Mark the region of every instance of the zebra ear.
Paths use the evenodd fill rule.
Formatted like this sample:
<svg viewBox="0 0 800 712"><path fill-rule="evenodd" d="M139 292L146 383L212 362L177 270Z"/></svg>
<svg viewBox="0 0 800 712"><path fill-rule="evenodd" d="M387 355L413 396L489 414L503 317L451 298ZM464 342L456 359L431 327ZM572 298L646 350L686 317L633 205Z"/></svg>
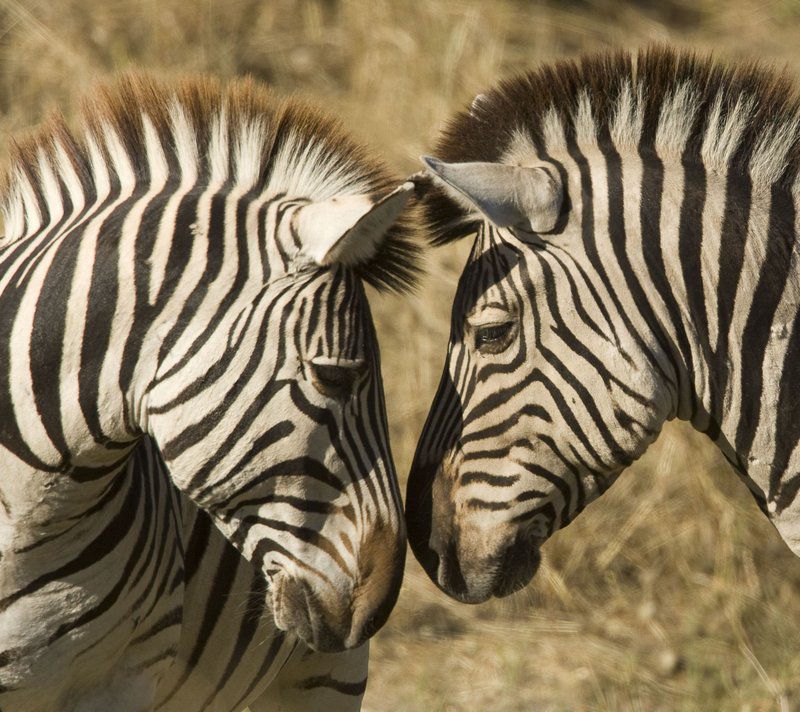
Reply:
<svg viewBox="0 0 800 712"><path fill-rule="evenodd" d="M486 162L446 163L425 155L422 159L432 173L457 193L456 197L462 200L466 198L470 207L475 206L493 223L499 227L517 227L535 232L548 232L554 229L561 211L563 196L561 181L557 173L544 167L525 167Z"/></svg>
<svg viewBox="0 0 800 712"><path fill-rule="evenodd" d="M338 196L304 206L294 214L294 227L302 246L302 253L322 267L338 263L348 266L355 266L371 259L376 253L386 233L397 220L416 188L414 182L408 180L390 193L379 198L366 194Z"/></svg>

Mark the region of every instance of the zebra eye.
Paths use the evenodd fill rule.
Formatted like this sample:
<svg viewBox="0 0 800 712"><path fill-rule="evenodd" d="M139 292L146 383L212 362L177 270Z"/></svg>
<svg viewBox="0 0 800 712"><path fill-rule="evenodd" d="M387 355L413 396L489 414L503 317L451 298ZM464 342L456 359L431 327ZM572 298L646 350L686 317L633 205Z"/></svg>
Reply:
<svg viewBox="0 0 800 712"><path fill-rule="evenodd" d="M366 370L366 364L361 361L355 361L344 364L340 363L316 363L310 360L311 381L315 388L324 396L338 400L345 400L351 396L357 383L360 381Z"/></svg>
<svg viewBox="0 0 800 712"><path fill-rule="evenodd" d="M499 324L493 324L475 329L475 348L485 353L498 353L506 349L510 343L510 339L513 323L509 321Z"/></svg>

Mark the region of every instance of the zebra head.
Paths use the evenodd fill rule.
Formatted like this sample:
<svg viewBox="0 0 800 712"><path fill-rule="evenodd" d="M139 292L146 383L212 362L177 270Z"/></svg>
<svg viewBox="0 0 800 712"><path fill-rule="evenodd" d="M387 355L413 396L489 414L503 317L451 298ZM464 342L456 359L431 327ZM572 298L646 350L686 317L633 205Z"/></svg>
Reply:
<svg viewBox="0 0 800 712"><path fill-rule="evenodd" d="M372 260L415 188L410 182L379 198L369 194L337 195L321 201L291 200L275 207L276 215L263 218L274 233L269 280L221 318L215 333L195 354L191 382L181 364L168 355L159 366L148 400L148 423L179 486L212 515L223 533L267 577L272 611L278 628L296 634L315 649L330 651L359 645L384 623L398 595L405 556L405 528L388 436L377 338L358 268Z"/></svg>
<svg viewBox="0 0 800 712"><path fill-rule="evenodd" d="M526 585L539 567L541 543L571 520L645 450L672 412L671 389L651 354L663 354L654 333L636 336L597 269L612 253L592 221L592 189L576 160L558 160L517 135L505 154L480 133L489 131L500 103L497 93L452 124L441 148L450 162L425 158L438 188L428 199L429 218L440 243L472 233L477 235L453 303L450 339L442 378L418 445L408 483L406 507L410 544L418 560L441 589L462 601L475 602L510 593ZM501 125L491 138L506 142L513 133Z"/></svg>

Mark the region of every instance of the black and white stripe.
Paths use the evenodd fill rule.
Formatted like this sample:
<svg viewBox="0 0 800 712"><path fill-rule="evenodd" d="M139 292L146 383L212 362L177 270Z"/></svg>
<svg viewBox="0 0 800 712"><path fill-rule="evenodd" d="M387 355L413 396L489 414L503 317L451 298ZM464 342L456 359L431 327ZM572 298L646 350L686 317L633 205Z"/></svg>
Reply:
<svg viewBox="0 0 800 712"><path fill-rule="evenodd" d="M539 545L554 531L568 523L655 440L666 419L685 418L716 442L792 549L800 554L800 429L797 406L800 275L796 248L800 117L795 90L783 76L751 66L733 66L660 47L637 54L603 54L547 67L501 84L450 123L430 164L441 190L428 203L436 243L478 233L454 302L451 338L444 375L419 444L408 488L407 519L412 547L438 585L454 596L473 601L507 593L525 584L537 569Z"/></svg>
<svg viewBox="0 0 800 712"><path fill-rule="evenodd" d="M278 100L248 81L221 88L203 80L165 87L145 77L126 77L115 87L101 87L84 113L84 131L73 134L59 118L17 147L3 194L6 234L0 246L0 709L52 710L265 709L279 699L289 708L358 707L366 676L366 640L385 620L398 594L404 557L404 529L387 433L377 342L361 280L400 290L414 278L414 248L397 218L415 188L410 182L393 191L386 171L348 138L335 121L299 102Z"/></svg>

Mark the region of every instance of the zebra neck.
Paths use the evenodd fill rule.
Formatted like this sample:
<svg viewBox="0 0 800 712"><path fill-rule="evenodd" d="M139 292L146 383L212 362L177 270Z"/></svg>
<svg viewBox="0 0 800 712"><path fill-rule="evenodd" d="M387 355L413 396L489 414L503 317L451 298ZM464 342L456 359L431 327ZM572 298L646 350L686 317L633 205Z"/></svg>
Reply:
<svg viewBox="0 0 800 712"><path fill-rule="evenodd" d="M108 469L125 456L134 442L146 428L143 399L167 353L176 363L193 342L184 338L187 328L203 329L196 313L205 300L219 302L239 288L246 296L243 283L263 284L268 274L260 260L246 265L235 250L241 227L227 222L229 201L242 202L242 195L192 191L159 193L132 187L115 198L28 237L17 240L0 253L0 345L0 410L6 419L0 431L0 445L34 469L49 472L86 471L87 478L95 468ZM221 235L218 245L208 245L213 222ZM197 286L210 271L217 276L206 289Z"/></svg>
<svg viewBox="0 0 800 712"><path fill-rule="evenodd" d="M708 173L699 165L665 167L659 224L661 240L651 240L650 270L659 257L663 266L659 319L680 361L678 414L714 440L750 486L762 506L774 512L790 507L800 489L800 448L800 418L795 417L793 401L800 389L800 280L796 242L798 213L794 194L784 186L757 186L745 175Z"/></svg>

